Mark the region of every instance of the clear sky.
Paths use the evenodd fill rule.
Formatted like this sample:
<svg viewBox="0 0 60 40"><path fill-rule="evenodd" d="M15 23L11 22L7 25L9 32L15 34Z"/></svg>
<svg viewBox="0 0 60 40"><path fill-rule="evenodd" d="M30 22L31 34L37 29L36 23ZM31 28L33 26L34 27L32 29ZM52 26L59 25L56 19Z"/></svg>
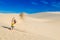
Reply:
<svg viewBox="0 0 60 40"><path fill-rule="evenodd" d="M0 12L11 12L15 13L24 12L31 13L42 12L55 11L60 11L60 1L58 0L0 0Z"/></svg>

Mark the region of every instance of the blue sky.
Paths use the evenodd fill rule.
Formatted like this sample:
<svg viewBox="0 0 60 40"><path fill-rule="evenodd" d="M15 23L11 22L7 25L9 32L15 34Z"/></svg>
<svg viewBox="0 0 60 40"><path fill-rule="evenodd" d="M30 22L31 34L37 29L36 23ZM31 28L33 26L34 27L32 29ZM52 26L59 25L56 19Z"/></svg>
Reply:
<svg viewBox="0 0 60 40"><path fill-rule="evenodd" d="M43 12L54 11L52 12L56 11L60 11L60 0L0 0L0 12L11 12L16 13L23 12L32 13Z"/></svg>

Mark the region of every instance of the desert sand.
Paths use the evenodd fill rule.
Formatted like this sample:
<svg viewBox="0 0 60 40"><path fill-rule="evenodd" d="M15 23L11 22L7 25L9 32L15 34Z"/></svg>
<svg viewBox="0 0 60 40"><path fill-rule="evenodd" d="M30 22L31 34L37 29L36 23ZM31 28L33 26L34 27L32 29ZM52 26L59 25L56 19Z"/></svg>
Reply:
<svg viewBox="0 0 60 40"><path fill-rule="evenodd" d="M48 12L50 13L47 12L45 13L29 14L25 15L24 16L24 20L22 20L19 16L19 14L2 14L1 12L0 17L0 40L60 40L60 14L58 13L52 13ZM17 24L16 22L14 30L9 30L9 29L11 25L11 20L14 16L17 21Z"/></svg>

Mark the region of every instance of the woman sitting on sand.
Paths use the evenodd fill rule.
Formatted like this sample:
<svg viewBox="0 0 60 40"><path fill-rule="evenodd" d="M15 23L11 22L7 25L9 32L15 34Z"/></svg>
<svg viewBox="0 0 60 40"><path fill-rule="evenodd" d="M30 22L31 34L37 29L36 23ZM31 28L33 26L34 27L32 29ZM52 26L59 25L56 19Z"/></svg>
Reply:
<svg viewBox="0 0 60 40"><path fill-rule="evenodd" d="M22 12L19 16L21 17L22 20L24 15Z"/></svg>

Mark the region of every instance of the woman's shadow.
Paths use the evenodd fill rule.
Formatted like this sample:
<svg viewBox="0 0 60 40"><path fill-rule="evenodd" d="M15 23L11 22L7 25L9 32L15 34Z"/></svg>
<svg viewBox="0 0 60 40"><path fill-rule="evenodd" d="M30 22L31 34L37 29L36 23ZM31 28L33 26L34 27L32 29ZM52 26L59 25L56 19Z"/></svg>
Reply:
<svg viewBox="0 0 60 40"><path fill-rule="evenodd" d="M18 29L15 28L13 29L19 32L23 32L26 33L28 32ZM2 27L7 29L10 30L11 30L11 27L3 26Z"/></svg>
<svg viewBox="0 0 60 40"><path fill-rule="evenodd" d="M10 27L2 26L2 27L7 29L10 30L12 29Z"/></svg>

